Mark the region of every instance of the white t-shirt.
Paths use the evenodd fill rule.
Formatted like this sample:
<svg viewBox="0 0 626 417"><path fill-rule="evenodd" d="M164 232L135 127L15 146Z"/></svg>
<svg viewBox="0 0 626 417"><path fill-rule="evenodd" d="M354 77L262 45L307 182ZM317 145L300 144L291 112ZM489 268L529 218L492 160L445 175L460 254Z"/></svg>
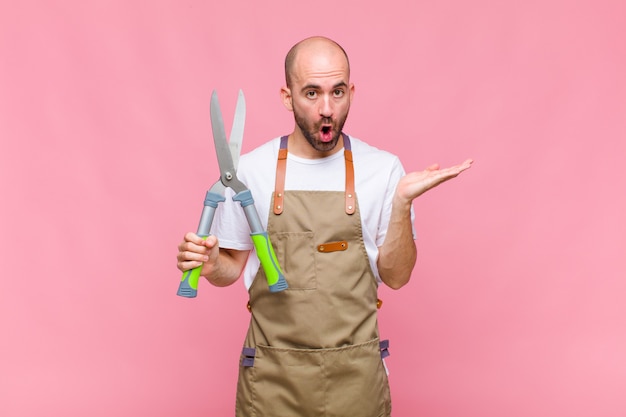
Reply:
<svg viewBox="0 0 626 417"><path fill-rule="evenodd" d="M392 199L398 182L405 172L397 156L369 145L355 138L350 137L354 163L355 188L361 216L363 237L370 264L376 278L380 281L377 266L378 248L384 242L391 213ZM267 225L272 195L275 185L276 162L280 145L280 138L275 138L240 158L237 176L250 189L258 213L264 228L267 229ZM307 159L288 154L286 170L285 190L304 190L345 191L345 165L343 150L328 157L319 159ZM238 202L232 201L233 190L226 189L226 202L219 205L212 226L211 233L219 238L220 247L241 250L252 250L243 273L244 282L247 289L251 286L260 264L250 237L250 230L242 208Z"/></svg>

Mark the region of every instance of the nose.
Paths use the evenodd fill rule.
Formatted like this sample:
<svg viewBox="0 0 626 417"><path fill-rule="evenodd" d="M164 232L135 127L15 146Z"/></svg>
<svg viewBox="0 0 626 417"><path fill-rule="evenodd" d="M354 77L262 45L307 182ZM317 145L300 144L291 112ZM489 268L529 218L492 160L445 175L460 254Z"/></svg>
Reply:
<svg viewBox="0 0 626 417"><path fill-rule="evenodd" d="M333 113L333 107L331 98L327 95L324 95L323 98L320 103L319 112L320 116L325 117L323 118L328 118L332 117Z"/></svg>

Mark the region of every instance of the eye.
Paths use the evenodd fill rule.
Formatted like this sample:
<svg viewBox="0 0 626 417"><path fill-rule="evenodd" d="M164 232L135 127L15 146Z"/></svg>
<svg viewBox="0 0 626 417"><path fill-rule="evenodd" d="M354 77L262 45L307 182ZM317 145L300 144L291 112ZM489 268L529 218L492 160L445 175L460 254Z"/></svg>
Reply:
<svg viewBox="0 0 626 417"><path fill-rule="evenodd" d="M305 93L305 96L310 99L313 99L317 97L317 95L316 91L310 90Z"/></svg>
<svg viewBox="0 0 626 417"><path fill-rule="evenodd" d="M335 89L337 90L334 90L333 94L335 98L339 98L343 96L345 94L344 90L340 89Z"/></svg>

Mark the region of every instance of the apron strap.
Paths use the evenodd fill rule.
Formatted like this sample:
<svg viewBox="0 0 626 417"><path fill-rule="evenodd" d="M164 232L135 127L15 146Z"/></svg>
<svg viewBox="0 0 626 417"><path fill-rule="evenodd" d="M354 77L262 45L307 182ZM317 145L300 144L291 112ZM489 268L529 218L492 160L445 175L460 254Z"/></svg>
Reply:
<svg viewBox="0 0 626 417"><path fill-rule="evenodd" d="M254 366L254 361L256 354L256 348L244 347L242 350L242 357L241 366L246 367L250 367ZM379 342L380 356L381 354L381 359L387 358L386 357L390 356L389 350L389 340L383 340Z"/></svg>
<svg viewBox="0 0 626 417"><path fill-rule="evenodd" d="M389 356L390 354L388 350L389 346L389 340L383 340L379 342L381 357L383 359Z"/></svg>
<svg viewBox="0 0 626 417"><path fill-rule="evenodd" d="M279 215L282 213L284 205L284 188L286 171L287 153L288 153L287 148L288 136L283 136L281 139L277 162L276 177L275 181L274 204L273 210L275 215Z"/></svg>
<svg viewBox="0 0 626 417"><path fill-rule="evenodd" d="M345 170L345 212L350 215L354 214L356 207L355 184L353 159L350 140L346 134L342 133L344 148ZM284 206L284 190L286 171L288 136L281 136L280 145L277 162L274 197L274 205L273 210L274 214L279 215L283 212Z"/></svg>
<svg viewBox="0 0 626 417"><path fill-rule="evenodd" d="M350 215L354 214L356 207L354 171L353 159L350 140L348 136L342 133L344 144L345 171L345 209L347 214Z"/></svg>
<svg viewBox="0 0 626 417"><path fill-rule="evenodd" d="M244 347L242 350L242 357L241 366L246 367L251 367L254 365L254 361L256 353L256 349L254 348Z"/></svg>

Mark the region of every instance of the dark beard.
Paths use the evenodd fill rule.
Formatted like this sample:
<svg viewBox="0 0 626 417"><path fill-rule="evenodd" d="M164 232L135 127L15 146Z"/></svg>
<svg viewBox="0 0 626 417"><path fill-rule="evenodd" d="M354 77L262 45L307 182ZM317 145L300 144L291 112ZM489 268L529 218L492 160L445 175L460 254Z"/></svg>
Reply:
<svg viewBox="0 0 626 417"><path fill-rule="evenodd" d="M322 119L314 126L309 126L304 118L300 117L297 111L294 108L294 116L296 123L300 129L308 143L317 151L322 152L328 152L334 149L338 142L344 125L347 118L347 114L341 120L333 121L330 119ZM315 136L320 130L320 126L323 124L332 124L333 135L331 141L328 142L324 142L315 138Z"/></svg>

